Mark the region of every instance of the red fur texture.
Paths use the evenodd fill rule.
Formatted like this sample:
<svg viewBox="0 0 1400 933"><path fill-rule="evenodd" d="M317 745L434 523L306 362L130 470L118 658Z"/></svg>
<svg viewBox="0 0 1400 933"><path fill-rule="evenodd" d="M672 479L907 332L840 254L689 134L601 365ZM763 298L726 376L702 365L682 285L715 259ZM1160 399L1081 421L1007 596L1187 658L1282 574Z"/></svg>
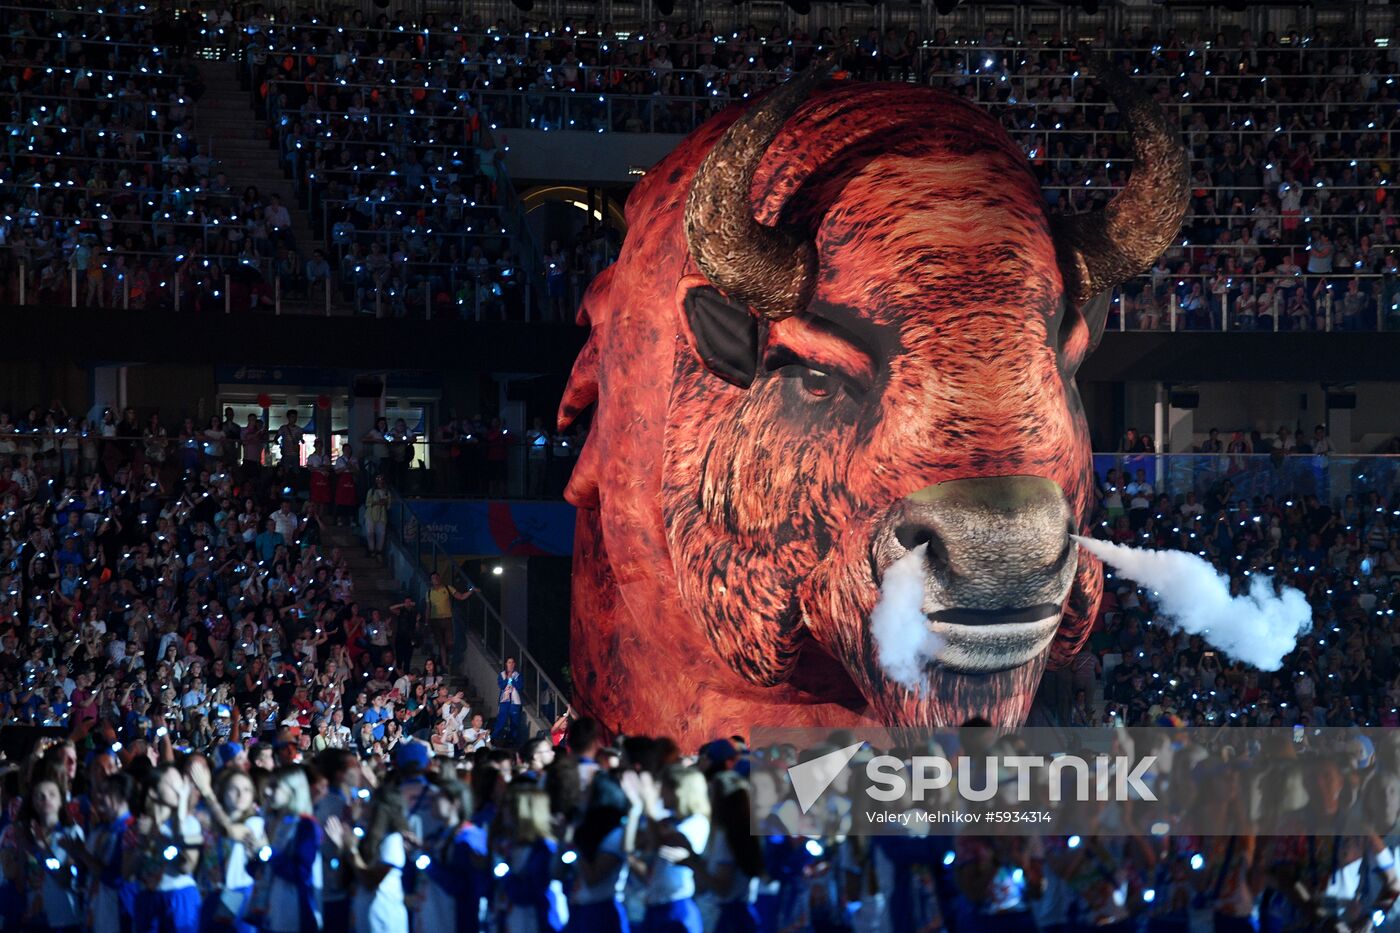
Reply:
<svg viewBox="0 0 1400 933"><path fill-rule="evenodd" d="M746 390L722 381L702 364L688 339L678 296L698 280L681 227L683 203L696 166L738 112L725 112L695 132L644 178L626 205L630 228L620 258L587 292L579 317L592 328L560 412L567 423L596 401L592 430L566 495L580 508L574 567L572 658L577 706L616 731L675 735L687 746L761 725L821 726L956 724L975 714L1009 725L1023 720L1046 663L1063 664L1079 650L1102 592L1101 568L1085 554L1049 654L1015 670L983 675L938 673L928 694L916 695L887 683L874 659L868 618L880 592L870 552L877 524L902 497L943 480L1018 475L1044 476L1059 484L1082 531L1086 529L1093 491L1089 441L1073 373L1091 347L1085 322L1064 300L1064 286L1041 192L1014 143L985 111L941 92L899 85L849 85L818 91L788 122L760 165L750 197L759 222L800 224L814 232L821 265L816 293L804 313L760 329L765 367ZM795 358L814 370L853 374L856 384L804 382L789 366Z"/></svg>

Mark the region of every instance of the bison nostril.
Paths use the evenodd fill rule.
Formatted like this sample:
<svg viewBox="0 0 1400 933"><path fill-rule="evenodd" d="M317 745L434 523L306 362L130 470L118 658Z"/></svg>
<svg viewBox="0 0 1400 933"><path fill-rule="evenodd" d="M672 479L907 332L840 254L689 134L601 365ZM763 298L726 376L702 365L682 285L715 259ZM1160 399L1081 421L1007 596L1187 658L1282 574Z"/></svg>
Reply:
<svg viewBox="0 0 1400 933"><path fill-rule="evenodd" d="M893 536L903 550L907 552L926 544L925 559L927 567L931 570L942 567L948 567L951 563L947 543L940 535L933 522L912 520L898 523L893 530Z"/></svg>
<svg viewBox="0 0 1400 933"><path fill-rule="evenodd" d="M911 522L907 522L897 526L894 531L895 538L907 552L921 545L927 545L926 558L933 564L947 563L947 552L945 543L931 525Z"/></svg>
<svg viewBox="0 0 1400 933"><path fill-rule="evenodd" d="M926 544L933 540L934 536L933 530L927 526L909 523L905 523L898 526L895 530L896 539L907 552L921 545Z"/></svg>

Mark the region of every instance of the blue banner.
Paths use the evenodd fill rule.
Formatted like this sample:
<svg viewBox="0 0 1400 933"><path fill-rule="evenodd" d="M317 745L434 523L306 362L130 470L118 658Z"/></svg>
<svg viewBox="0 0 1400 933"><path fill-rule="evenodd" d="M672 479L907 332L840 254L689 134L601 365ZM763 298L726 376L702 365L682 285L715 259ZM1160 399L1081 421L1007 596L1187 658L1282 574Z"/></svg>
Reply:
<svg viewBox="0 0 1400 933"><path fill-rule="evenodd" d="M406 500L413 518L404 530L405 540L411 543L419 539L436 544L448 553L459 557L478 556L569 556L572 552L575 516L574 506L562 501L423 500Z"/></svg>
<svg viewBox="0 0 1400 933"><path fill-rule="evenodd" d="M1269 495L1282 502L1292 496L1315 495L1334 507L1341 504L1341 497L1349 493L1361 498L1374 489L1387 496L1400 462L1392 458L1354 458L1300 454L1215 454L1094 454L1093 461L1098 483L1103 484L1110 468L1119 468L1123 485L1133 481L1140 469L1156 493L1165 493L1175 498L1195 491L1200 502L1213 493L1228 501L1261 499Z"/></svg>

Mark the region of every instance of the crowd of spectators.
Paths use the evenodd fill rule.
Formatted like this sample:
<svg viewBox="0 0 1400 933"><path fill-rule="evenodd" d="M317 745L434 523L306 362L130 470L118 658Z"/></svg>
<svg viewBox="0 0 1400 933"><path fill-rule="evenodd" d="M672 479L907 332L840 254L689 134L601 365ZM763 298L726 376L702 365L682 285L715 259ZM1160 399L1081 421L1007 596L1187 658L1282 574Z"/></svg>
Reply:
<svg viewBox="0 0 1400 933"><path fill-rule="evenodd" d="M851 832L860 784L840 785L810 813L787 793L786 769L830 749L748 748L742 736L715 739L694 754L663 737L629 736L610 746L597 721L563 715L547 732L529 736L519 721L519 680L509 660L497 680L496 710L473 709L436 662L453 655L442 608L479 595L435 581L425 604L364 605L341 551L324 543L332 521L382 522L383 475L398 476L394 446L411 442L406 427L379 423L365 438L368 465L347 445L336 458L300 454L305 426L289 411L276 427L224 417L167 431L159 417L106 411L89 426L54 402L0 418L4 536L0 556L0 714L46 734L0 777L0 913L6 923L101 931L212 929L402 933L410 928L535 933L560 930L775 931L945 929L950 931L1181 928L1189 914L1214 915L1215 929L1246 930L1256 910L1281 925L1362 931L1386 919L1400 890L1393 863L1394 795L1335 791L1356 765L1300 745L1272 776L1370 822L1374 837L1250 837L1251 789L1215 778L1223 753L1179 732L1195 799L1225 836L1067 836L1015 840L938 834L872 838ZM1103 476L1101 536L1137 546L1176 547L1205 555L1241 586L1252 572L1274 575L1307 591L1316 623L1276 675L1251 672L1154 620L1149 593L1111 575L1102 615L1074 675L1086 685L1074 705L1075 723L1400 725L1393 617L1400 566L1394 476L1385 494L1241 498L1229 469L1178 499L1152 488L1132 437L1122 465ZM1394 749L1372 748L1356 778L1385 791ZM1228 460L1230 451L1209 437L1201 454ZM1327 458L1324 432L1306 456ZM1306 872L1318 857L1333 863L1331 872ZM767 833L750 829L754 805Z"/></svg>
<svg viewBox="0 0 1400 933"><path fill-rule="evenodd" d="M358 167L365 228L377 226L371 204L378 179L365 163L426 177L468 133L490 146L490 129L686 132L718 110L793 73L819 48L842 49L841 67L855 77L930 83L996 108L1025 149L1055 212L1076 213L1096 208L1125 177L1132 162L1101 90L1066 37L991 33L973 37L899 30L824 29L815 35L752 27L720 36L711 24L666 23L632 34L595 21L506 24L470 16L429 18L420 24L381 13L372 23L358 11L249 34L248 51L262 65L260 90L301 119L290 143L317 149L316 165ZM1373 329L1396 317L1393 205L1388 202L1389 132L1396 118L1393 72L1398 51L1378 46L1375 34L1329 36L1160 34L1148 29L1095 39L1177 116L1193 159L1193 202L1181 245L1121 296L1123 326L1138 328ZM400 128L399 144L386 154L386 129L351 147L334 127L354 119L376 128ZM452 172L442 184L398 183L446 206ZM405 208L391 222L412 234L415 213Z"/></svg>
<svg viewBox="0 0 1400 933"><path fill-rule="evenodd" d="M454 496L560 499L586 437L584 429L577 424L566 431L551 430L543 418L535 417L526 430L517 434L508 429L499 417L472 416L460 418L450 414L432 433L432 462L440 468L431 471L422 485L425 492Z"/></svg>
<svg viewBox="0 0 1400 933"><path fill-rule="evenodd" d="M195 118L206 87L194 53L204 16L197 8L178 14L167 0L152 7L118 3L103 9L75 10L38 6L5 9L8 32L0 59L0 81L6 100L3 154L0 158L0 234L8 299L36 304L123 308L179 308L184 311L217 311L271 304L270 275L290 249L291 219L285 206L251 188L235 191Z"/></svg>
<svg viewBox="0 0 1400 933"><path fill-rule="evenodd" d="M1195 724L1400 726L1400 641L1395 616L1400 606L1400 476L1393 461L1381 458L1338 464L1326 432L1320 426L1306 439L1284 426L1276 435L1252 439L1240 430L1225 440L1213 428L1190 461L1191 477L1170 473L1171 490L1152 480L1153 456L1128 453L1100 474L1100 505L1094 536L1136 547L1183 550L1203 557L1230 580L1232 594L1246 593L1255 575L1303 591L1313 611L1312 627L1274 673L1254 670L1217 652L1198 635L1186 635L1160 619L1149 591L1111 573L1098 621L1086 651L1075 661L1072 722L1091 725L1118 717L1131 724L1153 723L1165 713Z"/></svg>
<svg viewBox="0 0 1400 933"><path fill-rule="evenodd" d="M10 108L0 178L0 239L8 263L25 263L27 301L133 307L181 305L186 310L256 307L273 302L269 279L282 277L284 294L317 296L333 280L343 301L378 313L565 318L585 284L616 255L614 238L590 228L568 242L530 243L501 164L512 128L606 132L687 132L716 111L803 68L814 49L836 48L852 77L935 84L996 109L1041 179L1054 213L1095 209L1125 177L1132 163L1099 84L1086 72L1072 36L904 30L718 30L712 25L663 20L640 31L589 20L489 22L479 16L288 12L257 4L177 12L165 1L148 14L120 3L97 12L15 7L0 71ZM1388 198L1398 45L1373 35L1184 34L1146 29L1093 39L1176 115L1193 160L1192 205L1180 245L1120 293L1116 325L1135 329L1340 330L1400 326L1394 207ZM252 189L232 190L211 146L194 125L203 68L230 66L198 57L235 57L297 189L298 205L282 205ZM325 247L292 243L289 210L309 210Z"/></svg>
<svg viewBox="0 0 1400 933"><path fill-rule="evenodd" d="M41 726L90 724L119 708L133 735L164 726L191 748L202 751L221 738L279 736L301 750L346 747L383 760L411 734L428 738L446 756L489 744L489 734L472 717L495 716L496 709L472 709L445 674L462 656L450 652L452 639L428 638L432 610L411 600L368 606L357 599L344 552L323 543L323 529L331 523L361 526L371 551L381 551L389 496L385 480L398 472L397 442L366 445L364 460L347 441L333 459L315 447L302 458L304 427L291 411L273 428L255 414L239 425L228 412L200 427L190 418L167 430L157 413L138 421L134 411L104 413L94 424L71 416L56 402L15 419L0 412L0 490L5 536L0 548L0 617L16 622L0 640L0 702L6 722ZM520 728L509 716L499 727Z"/></svg>
<svg viewBox="0 0 1400 933"><path fill-rule="evenodd" d="M1364 933L1388 922L1400 889L1395 866L1395 750L1392 744L1339 747L1280 739L1255 752L1178 730L1170 746L1181 765L1154 787L1209 830L1190 835L1154 834L1123 823L1131 804L1104 803L1105 833L988 836L927 831L873 836L852 831L871 810L859 769L822 795L827 805L812 812L781 789L788 769L834 748L747 747L742 740L718 739L689 756L668 739L637 735L604 747L594 720L571 721L557 750L545 736L512 751L484 749L466 761L435 759L421 742L401 744L389 768L332 747L301 759L286 746L220 744L212 755L179 750L165 734L121 742L45 739L0 784L8 816L0 843L5 920L55 929L195 931L205 929L401 933L411 928L526 933L641 930L650 933L851 930L1039 931L1189 929L1191 917L1205 930L1312 929ZM1284 820L1320 813L1348 831L1321 835L1252 833L1252 813L1261 806ZM962 730L962 747L917 749L952 756L960 765L1023 751L1019 735L983 740L975 730ZM949 787L921 798L935 812L969 812ZM925 810L905 793L877 813L914 819ZM1243 773L1254 758L1272 761L1252 782ZM907 759L916 749L897 746L877 751ZM764 822L761 835L749 827L754 812ZM989 774L985 783L1016 785Z"/></svg>
<svg viewBox="0 0 1400 933"><path fill-rule="evenodd" d="M313 24L270 18L260 6L253 8L241 32L242 57L257 109L267 118L283 164L328 245L306 268L307 287L315 290L323 279L334 275L346 299L363 309L372 304L397 316L413 313L523 320L537 307L556 309L529 290L544 288L536 249L524 235L498 152L490 143L468 91L447 80L434 62L408 62L407 51L426 58L434 53L432 29L417 32L418 41L386 49L384 39L361 27L332 34ZM312 41L301 26L311 27L321 38Z"/></svg>
<svg viewBox="0 0 1400 933"><path fill-rule="evenodd" d="M358 597L345 552L327 544L331 523L362 524L370 550L382 550L388 480L401 481L415 437L404 423L378 422L355 444L303 456L306 427L293 410L236 422L231 412L167 429L160 415L106 410L88 423L56 401L0 416L0 678L3 722L46 734L0 785L0 916L65 928L191 931L220 923L239 930L404 932L409 922L448 929L532 931L582 929L709 930L889 929L916 918L956 931L1167 922L1182 908L1175 870L1218 878L1236 863L1227 845L1187 839L1161 853L1109 839L1057 836L1014 847L971 836L872 840L829 826L830 806L805 817L784 791L783 770L825 749L747 748L742 737L718 738L694 754L666 739L630 736L609 747L596 721L565 715L535 736L523 724L519 674L507 659L486 706L473 706L448 671L461 669L449 624L453 606L481 594L434 579L425 599L370 605ZM1111 573L1100 617L1073 670L1072 724L1400 726L1400 672L1393 615L1400 606L1400 479L1383 463L1368 463L1366 480L1330 469L1331 445L1324 430L1302 441L1287 427L1267 438L1205 436L1198 457L1209 462L1184 491L1154 488L1149 443L1134 431L1124 438L1122 459L1102 475L1098 536L1138 547L1177 548L1207 557L1241 592L1257 573L1304 590L1314 612L1314 626L1274 674L1250 670L1157 619L1150 592ZM1278 916L1352 911L1359 931L1387 915L1400 888L1381 848L1337 850L1341 865L1361 864L1305 898L1280 901L1294 850L1275 845L1248 890L1195 884L1196 907L1238 920L1264 908ZM1248 456L1263 446L1311 465L1314 483L1294 494L1247 496ZM499 425L455 418L440 433L448 445L480 432L505 439ZM1243 790L1219 800L1223 830L1245 826ZM752 835L750 806L762 802L769 835ZM1301 781L1333 760L1320 753L1302 760ZM1081 845L1097 859L1097 874L1074 869ZM1102 897L1104 871L1126 897ZM1003 881L989 889L984 872L1006 869ZM531 440L557 441L536 423Z"/></svg>

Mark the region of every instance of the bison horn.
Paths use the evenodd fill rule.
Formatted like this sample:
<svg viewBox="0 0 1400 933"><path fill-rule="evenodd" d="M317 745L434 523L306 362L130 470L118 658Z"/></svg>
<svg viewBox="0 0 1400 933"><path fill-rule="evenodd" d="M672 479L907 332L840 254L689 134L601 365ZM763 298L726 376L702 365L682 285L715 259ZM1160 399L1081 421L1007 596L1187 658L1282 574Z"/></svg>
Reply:
<svg viewBox="0 0 1400 933"><path fill-rule="evenodd" d="M753 216L749 195L758 165L783 125L830 70L830 58L814 60L806 70L773 90L732 124L700 164L688 192L683 226L692 258L708 280L735 301L742 302L768 318L778 319L791 315L805 306L815 285L817 269L816 249L806 231L790 227L762 225Z"/></svg>
<svg viewBox="0 0 1400 933"><path fill-rule="evenodd" d="M1100 212L1072 215L1056 226L1056 241L1072 281L1067 283L1070 299L1080 304L1143 271L1172 243L1180 229L1189 201L1187 156L1162 109L1135 87L1127 75L1097 54L1089 62L1115 104L1132 139L1135 164L1125 187Z"/></svg>

